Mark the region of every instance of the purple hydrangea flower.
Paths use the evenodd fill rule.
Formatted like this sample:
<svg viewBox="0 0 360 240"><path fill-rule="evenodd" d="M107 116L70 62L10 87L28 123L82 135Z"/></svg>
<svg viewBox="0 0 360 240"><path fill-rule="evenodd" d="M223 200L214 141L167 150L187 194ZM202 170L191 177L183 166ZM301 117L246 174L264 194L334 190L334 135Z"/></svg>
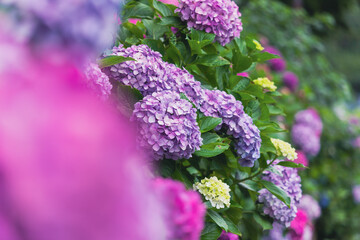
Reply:
<svg viewBox="0 0 360 240"><path fill-rule="evenodd" d="M277 72L281 72L285 70L286 68L286 62L283 58L281 52L277 49L273 47L269 46L265 48L265 51L272 54L278 55L281 58L278 58L272 59L268 61L272 70L276 71Z"/></svg>
<svg viewBox="0 0 360 240"><path fill-rule="evenodd" d="M244 112L242 103L236 100L234 96L218 90L204 90L204 100L200 107L200 111L204 113L207 116L222 118L222 123L215 130L226 129L227 133L235 138L235 147L240 158L239 161L242 166L247 167L252 167L254 163L260 156L260 148L261 144L260 131L253 123L252 119Z"/></svg>
<svg viewBox="0 0 360 240"><path fill-rule="evenodd" d="M295 92L297 89L299 84L299 80L296 74L292 72L288 71L283 74L283 82L285 86L289 88L292 92Z"/></svg>
<svg viewBox="0 0 360 240"><path fill-rule="evenodd" d="M136 46L134 45L128 48L123 48L123 46L115 47L112 51L111 55L121 56L134 58L137 61L128 61L106 68L105 71L109 77L131 87L138 89L144 96L152 94L152 93L166 90L170 90L183 93L198 106L202 98L202 90L200 82L196 81L192 75L185 70L178 68L173 64L165 62L161 59L161 54L152 50L146 45L140 45Z"/></svg>
<svg viewBox="0 0 360 240"><path fill-rule="evenodd" d="M228 232L226 232L223 230L219 238L217 239L220 240L239 240L239 236L235 234Z"/></svg>
<svg viewBox="0 0 360 240"><path fill-rule="evenodd" d="M291 132L292 138L293 143L301 150L307 154L313 156L317 155L320 150L321 145L320 143L320 139L316 134L312 128L306 125L302 124L295 124L293 127Z"/></svg>
<svg viewBox="0 0 360 240"><path fill-rule="evenodd" d="M87 86L91 89L95 91L95 93L103 99L107 99L111 93L112 85L109 80L108 76L104 73L101 70L97 64L91 63L85 68L84 74L85 73L86 80Z"/></svg>
<svg viewBox="0 0 360 240"><path fill-rule="evenodd" d="M322 132L323 126L322 120L321 120L320 116L316 110L312 108L308 108L308 109L300 111L295 115L295 124L303 124L308 126L315 132L317 136L320 136Z"/></svg>
<svg viewBox="0 0 360 240"><path fill-rule="evenodd" d="M303 209L306 213L308 218L311 220L318 218L321 214L321 209L319 203L310 195L303 195L298 206L299 209Z"/></svg>
<svg viewBox="0 0 360 240"><path fill-rule="evenodd" d="M273 168L283 175L279 175L273 172L267 171L264 172L262 177L264 181L265 180L273 183L279 187L288 194L291 200L290 209L281 201L272 194L266 189L263 189L259 191L260 194L258 198L259 202L264 203L264 213L270 216L277 222L287 227L289 227L292 220L296 217L297 209L296 205L298 204L302 196L301 185L301 179L298 173L297 169L274 165ZM275 160L275 165L277 162Z"/></svg>
<svg viewBox="0 0 360 240"><path fill-rule="evenodd" d="M165 208L165 212L164 212L169 234L165 239L172 240L178 239L185 240L196 240L200 239L201 232L204 226L204 219L206 211L205 205L203 204L200 196L197 192L190 190L186 190L185 186L180 182L169 179L156 178L153 183L155 193L159 198Z"/></svg>
<svg viewBox="0 0 360 240"><path fill-rule="evenodd" d="M95 55L99 54L111 45L116 35L117 23L115 16L119 11L123 0L106 0L102 1L94 0L38 0L34 1L22 0L9 0L8 3L13 4L18 8L17 11L24 21L18 24L27 26L28 30L28 38L30 42L39 45L61 45L72 52L80 52L87 55Z"/></svg>
<svg viewBox="0 0 360 240"><path fill-rule="evenodd" d="M273 225L273 229L272 229L267 233L269 234L262 239L263 240L291 240L289 236L284 234L285 227L282 225L276 222L274 222Z"/></svg>
<svg viewBox="0 0 360 240"><path fill-rule="evenodd" d="M223 46L225 45L235 38L240 37L240 33L243 29L241 19L240 21L241 14L239 11L238 7L233 1L229 0L180 0L178 8L174 12L178 12L182 20L187 22L188 29L193 28L197 30L202 30L208 33L214 33L216 36L215 40L219 42Z"/></svg>
<svg viewBox="0 0 360 240"><path fill-rule="evenodd" d="M354 200L356 203L360 203L360 185L356 185L358 186L354 186L352 190Z"/></svg>
<svg viewBox="0 0 360 240"><path fill-rule="evenodd" d="M143 100L135 104L135 108L131 119L137 123L140 135L138 139L140 146L150 151L154 160L159 160L163 158L167 158L177 160L183 158L190 158L195 151L200 149L202 142L202 140L199 127L196 121L197 116L196 109L192 108L192 104L186 100L180 98L178 93L170 91L163 91L146 96Z"/></svg>

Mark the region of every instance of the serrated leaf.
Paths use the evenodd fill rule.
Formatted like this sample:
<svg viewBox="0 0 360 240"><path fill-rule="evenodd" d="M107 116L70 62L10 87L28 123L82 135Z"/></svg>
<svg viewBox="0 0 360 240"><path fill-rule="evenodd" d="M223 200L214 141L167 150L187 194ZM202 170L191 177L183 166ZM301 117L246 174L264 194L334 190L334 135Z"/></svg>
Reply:
<svg viewBox="0 0 360 240"><path fill-rule="evenodd" d="M123 10L123 17L124 19L133 18L138 18L142 19L147 18L151 19L154 15L154 12L152 8L144 3L138 2L133 1L126 5L125 6Z"/></svg>
<svg viewBox="0 0 360 240"><path fill-rule="evenodd" d="M221 124L222 120L221 118L207 117L202 117L199 122L200 132L203 133L207 132L213 129L220 124Z"/></svg>
<svg viewBox="0 0 360 240"><path fill-rule="evenodd" d="M283 190L276 185L274 183L262 180L260 180L259 183L260 183L271 193L275 196L281 201L283 202L290 208L291 199L290 198Z"/></svg>
<svg viewBox="0 0 360 240"><path fill-rule="evenodd" d="M173 16L169 16L161 18L160 24L162 25L177 26L182 24L182 22L180 18L181 17Z"/></svg>
<svg viewBox="0 0 360 240"><path fill-rule="evenodd" d="M228 226L226 222L221 215L213 210L209 209L207 212L207 213L212 220L220 227L223 229L223 230L228 231Z"/></svg>
<svg viewBox="0 0 360 240"><path fill-rule="evenodd" d="M99 61L99 67L102 68L108 67L111 66L122 63L122 62L129 61L135 61L135 59L128 57L118 56L112 55L104 58Z"/></svg>
<svg viewBox="0 0 360 240"><path fill-rule="evenodd" d="M238 227L234 222L227 218L224 218L225 221L228 226L228 232L234 233L235 234L239 236L242 236L242 233L241 233L239 228Z"/></svg>
<svg viewBox="0 0 360 240"><path fill-rule="evenodd" d="M203 144L207 144L217 142L221 139L220 136L215 133L211 133L207 132L201 135L201 136L203 139Z"/></svg>
<svg viewBox="0 0 360 240"><path fill-rule="evenodd" d="M169 7L167 5L162 2L155 0L153 2L153 4L154 8L160 13L162 17L165 17L173 15L173 13Z"/></svg>
<svg viewBox="0 0 360 240"><path fill-rule="evenodd" d="M276 165L285 166L283 167L298 168L308 168L302 164L298 164L294 162L290 161L282 161L280 162Z"/></svg>
<svg viewBox="0 0 360 240"><path fill-rule="evenodd" d="M157 39L158 39L164 35L169 29L168 27L163 25L159 24L161 20L159 19L154 19L150 20L146 19L143 19L142 21L145 27L150 38Z"/></svg>
<svg viewBox="0 0 360 240"><path fill-rule="evenodd" d="M213 240L218 239L221 234L222 230L217 224L213 223L206 222L205 228L203 230L201 234L201 240Z"/></svg>

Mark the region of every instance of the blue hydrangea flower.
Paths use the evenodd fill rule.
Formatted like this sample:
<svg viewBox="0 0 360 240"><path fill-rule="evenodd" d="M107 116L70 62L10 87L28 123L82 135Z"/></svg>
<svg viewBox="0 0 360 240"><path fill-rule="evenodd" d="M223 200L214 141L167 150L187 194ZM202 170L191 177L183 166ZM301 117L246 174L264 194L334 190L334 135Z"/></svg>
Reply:
<svg viewBox="0 0 360 240"><path fill-rule="evenodd" d="M140 147L148 150L151 154L153 159L158 160L165 158L177 160L183 158L189 159L195 151L200 149L202 144L202 140L199 127L196 121L197 116L196 111L188 101L180 98L178 93L170 91L162 91L145 97L139 102L135 104L135 108L131 120L136 122L139 130L139 137L138 139Z"/></svg>
<svg viewBox="0 0 360 240"><path fill-rule="evenodd" d="M241 14L239 11L238 7L233 1L229 0L180 0L179 3L178 9L174 10L179 13L179 15L183 21L187 22L188 29L193 28L197 30L202 30L208 33L214 33L216 36L215 40L219 42L223 46L225 45L235 38L240 37L240 33L243 29L241 19L240 21Z"/></svg>
<svg viewBox="0 0 360 240"><path fill-rule="evenodd" d="M301 179L298 173L297 169L276 165L272 166L279 172L277 173L266 171L264 172L262 177L264 181L265 180L273 183L287 193L291 200L290 209L281 201L272 194L266 189L263 189L259 191L260 194L258 198L259 202L264 203L263 209L265 214L269 215L271 217L277 222L287 227L289 227L292 220L296 217L297 209L296 205L299 204L300 200L302 196L301 185ZM275 164L278 162L275 160Z"/></svg>

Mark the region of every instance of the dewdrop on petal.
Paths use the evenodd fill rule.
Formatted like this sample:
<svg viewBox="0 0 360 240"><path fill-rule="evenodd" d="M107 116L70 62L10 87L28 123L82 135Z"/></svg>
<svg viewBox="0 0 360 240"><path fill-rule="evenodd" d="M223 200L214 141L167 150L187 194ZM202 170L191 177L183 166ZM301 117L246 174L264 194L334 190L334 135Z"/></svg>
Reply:
<svg viewBox="0 0 360 240"><path fill-rule="evenodd" d="M200 192L204 196L206 200L209 200L212 206L218 209L228 207L230 206L230 187L225 183L218 179L214 176L215 177L201 179L201 182L198 182L193 185L194 189Z"/></svg>
<svg viewBox="0 0 360 240"><path fill-rule="evenodd" d="M277 155L286 157L288 159L292 161L296 159L297 159L297 154L294 148L292 148L291 144L288 143L279 139L277 139L271 138L271 141L276 149L277 153Z"/></svg>
<svg viewBox="0 0 360 240"><path fill-rule="evenodd" d="M255 45L257 50L261 51L265 49L264 48L258 41L254 39L253 42Z"/></svg>
<svg viewBox="0 0 360 240"><path fill-rule="evenodd" d="M262 78L258 78L253 81L255 84L260 86L270 91L275 91L277 88L274 83L274 82L271 81L266 77Z"/></svg>

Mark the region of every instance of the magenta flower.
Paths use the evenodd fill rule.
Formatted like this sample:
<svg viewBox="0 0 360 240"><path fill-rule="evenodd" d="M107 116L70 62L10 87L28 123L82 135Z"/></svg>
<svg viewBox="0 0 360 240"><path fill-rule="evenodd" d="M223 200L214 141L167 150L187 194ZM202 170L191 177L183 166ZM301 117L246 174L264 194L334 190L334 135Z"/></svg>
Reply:
<svg viewBox="0 0 360 240"><path fill-rule="evenodd" d="M241 19L240 21L241 14L239 11L238 7L233 1L229 0L180 0L179 7L174 11L179 13L179 15L183 21L187 22L187 26L189 29L192 28L204 31L208 33L214 33L216 36L215 40L219 42L223 46L225 45L235 38L240 37L240 33L243 29Z"/></svg>
<svg viewBox="0 0 360 240"><path fill-rule="evenodd" d="M230 232L226 232L223 230L219 238L217 239L220 240L239 240L239 236Z"/></svg>
<svg viewBox="0 0 360 240"><path fill-rule="evenodd" d="M292 72L288 71L283 74L283 82L285 86L289 88L292 92L295 92L297 89L299 84L299 80L296 74L295 74Z"/></svg>
<svg viewBox="0 0 360 240"><path fill-rule="evenodd" d="M290 229L291 229L290 234L292 240L302 240L303 238L305 228L308 222L308 218L306 212L300 209L299 209L294 220L291 222Z"/></svg>
<svg viewBox="0 0 360 240"><path fill-rule="evenodd" d="M243 72L241 73L237 73L237 76L240 76L249 78L250 77L248 72Z"/></svg>
<svg viewBox="0 0 360 240"><path fill-rule="evenodd" d="M200 235L204 225L204 219L206 211L205 205L203 204L200 196L197 192L190 190L186 190L185 186L180 182L169 179L158 178L154 180L153 185L155 193L159 198L165 208L165 212L164 212L169 235L165 236L167 240L196 240L200 239Z"/></svg>
<svg viewBox="0 0 360 240"><path fill-rule="evenodd" d="M83 239L92 240L115 239L154 240L165 239L166 231L165 224L160 214L162 207L149 190L149 182L143 171L144 167L141 154L136 150L135 135L128 122L117 114L110 106L99 100L83 85L82 75L77 69L65 62L47 62L37 58L29 58L24 54L21 61L25 64L14 66L14 70L0 73L0 89L0 157L2 177L0 216L4 216L4 221L20 235L19 239L32 240L76 240ZM1 224L2 231L7 227Z"/></svg>
<svg viewBox="0 0 360 240"><path fill-rule="evenodd" d="M297 155L297 159L294 160L295 163L300 164L301 164L307 167L309 163L308 162L307 156L306 156L304 152L297 150L296 151Z"/></svg>
<svg viewBox="0 0 360 240"><path fill-rule="evenodd" d="M273 47L269 46L265 48L265 51L272 54L278 55L281 58L277 58L269 60L270 67L275 71L277 72L281 72L285 70L286 68L286 62L283 58L281 52L277 49Z"/></svg>
<svg viewBox="0 0 360 240"><path fill-rule="evenodd" d="M301 199L299 205L298 203L298 208L304 210L306 213L310 221L320 217L321 215L321 208L318 202L310 195L303 195L303 196Z"/></svg>

